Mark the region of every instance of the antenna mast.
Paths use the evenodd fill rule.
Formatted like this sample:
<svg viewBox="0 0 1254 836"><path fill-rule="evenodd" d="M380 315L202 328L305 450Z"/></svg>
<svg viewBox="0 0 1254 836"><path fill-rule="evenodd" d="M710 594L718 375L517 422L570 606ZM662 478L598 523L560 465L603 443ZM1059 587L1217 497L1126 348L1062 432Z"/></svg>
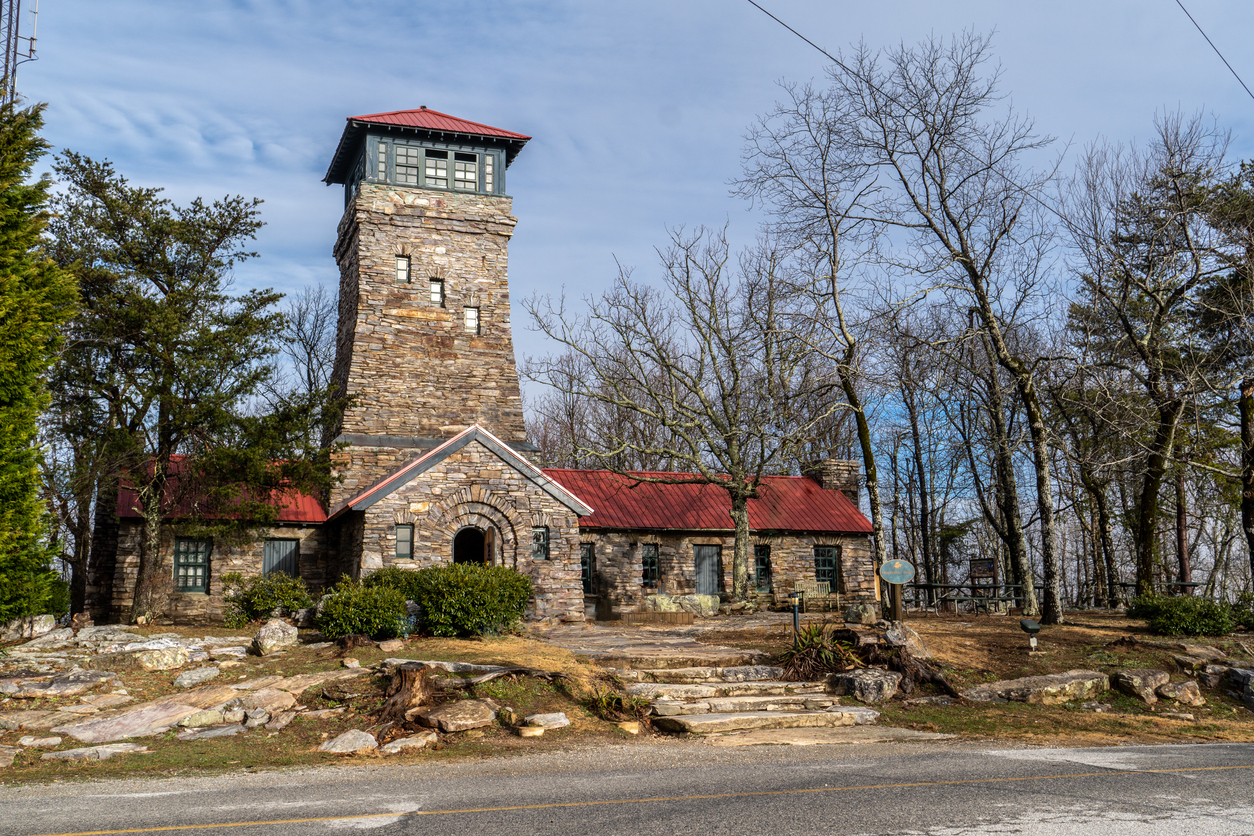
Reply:
<svg viewBox="0 0 1254 836"><path fill-rule="evenodd" d="M21 0L0 0L0 34L4 39L3 78L2 100L5 104L16 99L16 69L21 64L37 59L35 48L38 8L38 0L34 0L35 5L32 14L32 35L26 38L20 37ZM22 40L28 41L24 53L21 45Z"/></svg>

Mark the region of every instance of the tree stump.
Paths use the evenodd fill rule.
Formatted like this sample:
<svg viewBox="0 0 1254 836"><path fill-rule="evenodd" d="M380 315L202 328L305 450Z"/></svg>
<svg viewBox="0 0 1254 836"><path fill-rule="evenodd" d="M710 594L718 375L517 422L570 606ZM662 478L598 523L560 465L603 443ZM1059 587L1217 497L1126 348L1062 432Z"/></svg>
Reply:
<svg viewBox="0 0 1254 836"><path fill-rule="evenodd" d="M406 714L414 708L429 704L433 701L434 683L427 677L432 667L416 662L407 662L397 667L394 672L392 681L389 686L387 698L379 713L379 722L384 723L390 722L403 723L406 719Z"/></svg>

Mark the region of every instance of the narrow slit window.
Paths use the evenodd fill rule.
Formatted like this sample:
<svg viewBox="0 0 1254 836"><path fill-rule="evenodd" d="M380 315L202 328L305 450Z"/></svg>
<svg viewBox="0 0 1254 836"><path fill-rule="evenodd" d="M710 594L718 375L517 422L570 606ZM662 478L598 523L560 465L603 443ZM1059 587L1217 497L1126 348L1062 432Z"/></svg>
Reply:
<svg viewBox="0 0 1254 836"><path fill-rule="evenodd" d="M542 526L537 526L532 528L532 560L550 560L550 550L549 531L548 527Z"/></svg>
<svg viewBox="0 0 1254 836"><path fill-rule="evenodd" d="M444 281L440 279L432 279L429 281L430 297L430 302L433 307L444 307L445 300L444 289Z"/></svg>
<svg viewBox="0 0 1254 836"><path fill-rule="evenodd" d="M382 182L388 182L388 145L384 142L380 142L378 146L377 165L378 163L377 179Z"/></svg>
<svg viewBox="0 0 1254 836"><path fill-rule="evenodd" d="M494 193L494 155L490 154L485 154L483 158L484 178L484 191L488 193Z"/></svg>
<svg viewBox="0 0 1254 836"><path fill-rule="evenodd" d="M472 334L480 334L480 309L477 307L464 307L464 327L466 332Z"/></svg>
<svg viewBox="0 0 1254 836"><path fill-rule="evenodd" d="M660 570L658 556L658 544L642 544L642 582L645 587L654 588L658 586L660 578Z"/></svg>
<svg viewBox="0 0 1254 836"><path fill-rule="evenodd" d="M396 262L396 279L397 283L408 283L410 280L410 273L411 261L409 256L397 256L395 260Z"/></svg>
<svg viewBox="0 0 1254 836"><path fill-rule="evenodd" d="M411 524L397 524L396 529L395 557L398 559L411 559L413 555L413 538L414 526Z"/></svg>
<svg viewBox="0 0 1254 836"><path fill-rule="evenodd" d="M448 174L449 156L448 152L428 149L425 152L425 168L424 175L427 187L449 188Z"/></svg>
<svg viewBox="0 0 1254 836"><path fill-rule="evenodd" d="M595 588L596 570L595 550L593 543L581 543L580 548L581 576L583 592L587 594L592 594Z"/></svg>
<svg viewBox="0 0 1254 836"><path fill-rule="evenodd" d="M772 587L770 545L756 545L754 551L755 588L758 593L772 593Z"/></svg>

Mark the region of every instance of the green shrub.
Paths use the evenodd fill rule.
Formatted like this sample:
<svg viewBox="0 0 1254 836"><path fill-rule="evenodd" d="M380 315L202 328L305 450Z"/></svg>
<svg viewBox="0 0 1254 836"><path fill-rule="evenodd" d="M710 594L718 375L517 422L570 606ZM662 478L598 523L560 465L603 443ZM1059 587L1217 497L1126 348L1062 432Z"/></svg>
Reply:
<svg viewBox="0 0 1254 836"><path fill-rule="evenodd" d="M1236 602L1231 609L1232 617L1236 628L1245 631L1254 631L1254 593L1248 592L1243 592L1238 595Z"/></svg>
<svg viewBox="0 0 1254 836"><path fill-rule="evenodd" d="M850 646L835 639L828 624L812 622L801 627L795 637L792 647L781 655L779 662L784 671L783 679L790 681L808 681L818 679L829 673L843 671L863 666L862 662L853 654Z"/></svg>
<svg viewBox="0 0 1254 836"><path fill-rule="evenodd" d="M393 589L401 593L406 601L418 601L418 571L403 569L394 566L390 566L379 570L366 577L363 582L364 586L372 588L386 588Z"/></svg>
<svg viewBox="0 0 1254 836"><path fill-rule="evenodd" d="M1230 606L1201 597L1184 596L1160 599L1156 610L1149 620L1150 632L1160 635L1219 636L1232 632L1234 626Z"/></svg>
<svg viewBox="0 0 1254 836"><path fill-rule="evenodd" d="M409 628L404 597L396 590L383 587L369 587L344 577L333 591L320 602L315 624L326 637L333 639L346 635L363 634L375 639L386 639L407 634Z"/></svg>
<svg viewBox="0 0 1254 836"><path fill-rule="evenodd" d="M411 579L404 579L412 590L413 600L422 607L425 630L434 636L468 636L499 633L511 628L523 615L532 592L532 581L513 569L472 564L453 564L413 571Z"/></svg>
<svg viewBox="0 0 1254 836"><path fill-rule="evenodd" d="M1127 616L1132 618L1151 619L1157 614L1162 603L1169 600L1165 595L1154 594L1139 595L1130 602L1126 612Z"/></svg>
<svg viewBox="0 0 1254 836"><path fill-rule="evenodd" d="M253 621L268 617L275 609L282 608L291 612L309 607L313 603L304 581L281 573L274 573L269 575L245 577L239 573L229 573L222 576L224 592L225 613L224 620L227 627L240 628Z"/></svg>

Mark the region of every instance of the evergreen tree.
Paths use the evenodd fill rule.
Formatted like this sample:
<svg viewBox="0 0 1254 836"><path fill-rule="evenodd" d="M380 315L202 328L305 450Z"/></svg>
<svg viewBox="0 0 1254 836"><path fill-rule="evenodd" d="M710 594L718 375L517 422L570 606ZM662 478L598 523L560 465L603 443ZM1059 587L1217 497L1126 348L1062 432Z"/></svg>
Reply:
<svg viewBox="0 0 1254 836"><path fill-rule="evenodd" d="M44 611L57 576L51 571L46 510L40 498L39 452L35 444L39 414L47 399L42 381L57 347L58 327L71 315L76 295L71 279L39 251L40 235L48 219L45 211L50 183L46 176L31 182L32 168L48 147L40 137L43 105L21 108L11 101L0 107L0 622Z"/></svg>

